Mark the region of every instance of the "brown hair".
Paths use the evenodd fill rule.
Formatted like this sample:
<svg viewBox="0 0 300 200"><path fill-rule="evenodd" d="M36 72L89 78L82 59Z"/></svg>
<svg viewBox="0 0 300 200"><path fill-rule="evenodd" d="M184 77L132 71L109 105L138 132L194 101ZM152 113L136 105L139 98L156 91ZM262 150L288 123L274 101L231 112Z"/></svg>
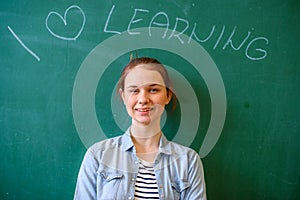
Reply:
<svg viewBox="0 0 300 200"><path fill-rule="evenodd" d="M124 85L125 79L128 73L137 66L141 64L156 64L154 65L148 66L144 66L149 70L153 70L158 72L162 77L166 87L168 97L170 94L172 99L173 104L172 108L174 109L176 107L177 101L176 95L175 95L172 82L170 78L169 77L168 73L164 66L156 59L154 58L145 57L141 57L139 58L135 58L130 60L130 61L124 68L122 72L117 86L118 86L117 91L121 90L124 91Z"/></svg>

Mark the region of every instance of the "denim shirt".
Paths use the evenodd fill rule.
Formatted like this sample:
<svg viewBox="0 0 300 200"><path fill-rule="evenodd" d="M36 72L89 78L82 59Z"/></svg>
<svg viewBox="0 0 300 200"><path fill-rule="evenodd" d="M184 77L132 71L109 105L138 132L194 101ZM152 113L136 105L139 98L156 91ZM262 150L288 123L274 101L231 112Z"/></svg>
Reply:
<svg viewBox="0 0 300 200"><path fill-rule="evenodd" d="M74 196L74 200L132 200L134 199L135 183L139 166L139 160L136 154L135 148L130 136L130 132L128 129L123 135L102 141L95 144L88 149L83 160L78 176L76 188ZM161 200L175 200L179 199L190 200L206 200L206 191L202 164L199 156L194 150L169 141L162 135L160 141L159 151L154 163L154 169L158 187L159 195Z"/></svg>

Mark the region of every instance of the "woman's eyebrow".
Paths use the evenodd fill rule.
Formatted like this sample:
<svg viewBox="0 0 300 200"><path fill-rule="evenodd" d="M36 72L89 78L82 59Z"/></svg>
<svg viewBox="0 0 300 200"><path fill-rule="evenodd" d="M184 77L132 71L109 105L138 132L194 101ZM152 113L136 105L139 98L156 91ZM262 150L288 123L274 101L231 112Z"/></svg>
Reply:
<svg viewBox="0 0 300 200"><path fill-rule="evenodd" d="M153 84L148 85L152 87L153 86L158 86L163 87L163 85L155 83Z"/></svg>
<svg viewBox="0 0 300 200"><path fill-rule="evenodd" d="M133 88L138 88L138 86L133 85L125 87L128 89Z"/></svg>
<svg viewBox="0 0 300 200"><path fill-rule="evenodd" d="M145 86L152 87L165 87L165 86L159 83L151 83L149 84L145 84Z"/></svg>
<svg viewBox="0 0 300 200"><path fill-rule="evenodd" d="M157 83L151 83L149 84L143 84L142 86L153 87L157 86L160 87L166 87L164 85ZM141 87L141 86L131 85L126 87L127 88L137 88Z"/></svg>

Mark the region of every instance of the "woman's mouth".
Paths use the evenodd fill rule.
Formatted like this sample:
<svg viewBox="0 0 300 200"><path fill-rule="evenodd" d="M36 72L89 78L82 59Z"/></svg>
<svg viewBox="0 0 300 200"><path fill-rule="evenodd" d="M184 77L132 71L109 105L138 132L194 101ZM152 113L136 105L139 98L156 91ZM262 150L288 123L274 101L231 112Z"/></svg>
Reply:
<svg viewBox="0 0 300 200"><path fill-rule="evenodd" d="M140 113L148 113L154 109L152 108L147 108L149 107L145 108L135 108L135 111L138 111Z"/></svg>

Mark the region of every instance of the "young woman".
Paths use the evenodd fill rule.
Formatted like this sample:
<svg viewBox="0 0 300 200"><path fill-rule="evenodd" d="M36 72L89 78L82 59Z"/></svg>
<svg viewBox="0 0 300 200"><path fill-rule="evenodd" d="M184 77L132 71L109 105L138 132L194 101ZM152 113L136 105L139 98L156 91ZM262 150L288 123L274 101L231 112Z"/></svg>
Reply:
<svg viewBox="0 0 300 200"><path fill-rule="evenodd" d="M120 136L99 142L90 147L86 153L79 172L74 199L78 200L101 199L114 199L118 200L129 199L135 200L152 199L160 199L175 200L179 199L194 200L206 200L206 193L203 169L200 159L197 153L191 149L172 142L168 141L161 131L160 123L162 114L166 105L172 100L176 99L172 89L172 85L166 70L162 64L155 59L143 57L131 60L122 73L118 85L119 92L128 113L132 120L132 124L124 134Z"/></svg>

